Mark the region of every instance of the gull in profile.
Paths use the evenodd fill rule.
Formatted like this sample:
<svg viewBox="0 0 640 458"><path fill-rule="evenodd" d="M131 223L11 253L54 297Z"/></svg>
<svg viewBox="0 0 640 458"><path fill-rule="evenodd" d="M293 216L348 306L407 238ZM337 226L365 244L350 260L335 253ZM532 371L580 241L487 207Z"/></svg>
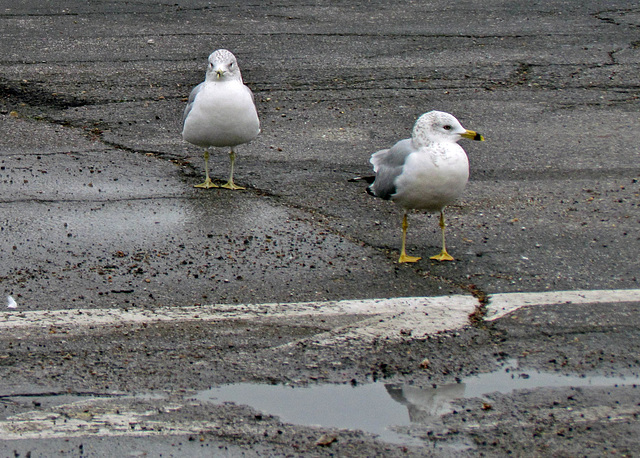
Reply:
<svg viewBox="0 0 640 458"><path fill-rule="evenodd" d="M235 158L235 147L255 139L260 131L260 124L251 90L243 84L242 76L235 57L229 50L220 49L213 52L208 58L208 65L204 81L195 87L190 94L187 105L184 111L182 136L185 141L204 148L205 174L205 182L194 187L211 188L217 187L209 177L209 150L213 147L230 147L230 173L228 181L221 187L229 189L244 189L233 182Z"/></svg>
<svg viewBox="0 0 640 458"><path fill-rule="evenodd" d="M438 111L431 111L420 116L414 126L411 138L399 141L389 149L382 150L373 154L370 159L376 176L364 179L372 184L366 190L371 194L386 200L391 200L403 208L402 237L401 253L398 262L416 262L422 258L406 255L407 212L412 209L421 210L440 214L440 225L442 236L442 248L440 253L430 258L439 261L453 261L446 249L444 207L453 203L462 193L469 177L469 164L466 152L456 143L462 138L483 141L483 136L474 131L465 129L453 115Z"/></svg>

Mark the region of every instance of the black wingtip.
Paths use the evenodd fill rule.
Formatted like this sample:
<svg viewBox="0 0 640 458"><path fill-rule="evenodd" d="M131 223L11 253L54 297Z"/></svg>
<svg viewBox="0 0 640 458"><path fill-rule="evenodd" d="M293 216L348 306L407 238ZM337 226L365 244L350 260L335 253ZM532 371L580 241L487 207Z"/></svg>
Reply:
<svg viewBox="0 0 640 458"><path fill-rule="evenodd" d="M372 184L375 180L376 177L374 176L357 176L359 177L355 177L348 179L348 182L354 182L363 181L369 184Z"/></svg>

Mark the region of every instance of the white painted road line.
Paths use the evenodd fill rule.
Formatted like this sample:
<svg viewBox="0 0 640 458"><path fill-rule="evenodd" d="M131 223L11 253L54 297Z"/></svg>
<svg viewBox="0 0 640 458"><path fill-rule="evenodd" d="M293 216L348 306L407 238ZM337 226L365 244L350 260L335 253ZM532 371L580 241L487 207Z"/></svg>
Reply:
<svg viewBox="0 0 640 458"><path fill-rule="evenodd" d="M367 341L381 337L406 339L409 335L414 338L443 331L461 328L469 324L469 315L481 304L470 295L454 295L452 296L353 300L321 302L223 305L183 307L160 307L156 309L79 309L44 311L21 311L14 309L0 313L0 330L26 330L60 328L68 333L87 332L88 328L134 324L166 322L210 321L293 318L306 316L357 315L363 316L360 322L319 335L313 340L323 345L346 339L361 339ZM522 307L584 303L632 302L640 301L640 289L627 290L574 291L494 294L490 296L485 319L490 322Z"/></svg>
<svg viewBox="0 0 640 458"><path fill-rule="evenodd" d="M640 289L630 289L628 290L593 290L571 291L546 292L494 294L490 296L490 300L485 317L485 321L492 321L497 319L520 308L529 306L552 305L575 304L611 303L622 302L640 302Z"/></svg>
<svg viewBox="0 0 640 458"><path fill-rule="evenodd" d="M354 300L323 302L223 305L214 305L194 307L165 307L154 309L87 309L44 311L0 312L0 329L22 329L26 330L55 328L69 333L86 332L88 327L98 327L163 322L212 321L262 319L290 319L295 317L340 315L361 316L366 321L368 317L374 317L371 327L364 324L369 331L355 325L343 331L362 337L400 336L400 331L412 329L414 337L447 329L461 327L468 323L468 316L479 304L472 296L455 296Z"/></svg>
<svg viewBox="0 0 640 458"><path fill-rule="evenodd" d="M240 304L236 305L222 304L203 306L179 307L161 307L154 309L138 309L134 308L124 309L113 308L107 309L71 309L47 311L10 311L0 313L0 329L23 327L48 327L53 326L68 327L146 323L166 321L207 321L239 319L292 317L306 315L318 316L323 315L374 315L413 312L435 308L455 308L456 304L469 303L478 304L471 296L421 297L334 301L324 302L254 304Z"/></svg>
<svg viewBox="0 0 640 458"><path fill-rule="evenodd" d="M146 410L134 410L125 402L127 398L94 398L57 406L42 410L31 411L11 416L5 421L0 421L0 440L46 439L91 436L131 436L135 437L177 435L190 434L205 430L212 430L221 426L213 422L201 421L161 421L148 419L158 415L158 409L150 405L146 406ZM182 409L181 404L168 407L175 411Z"/></svg>

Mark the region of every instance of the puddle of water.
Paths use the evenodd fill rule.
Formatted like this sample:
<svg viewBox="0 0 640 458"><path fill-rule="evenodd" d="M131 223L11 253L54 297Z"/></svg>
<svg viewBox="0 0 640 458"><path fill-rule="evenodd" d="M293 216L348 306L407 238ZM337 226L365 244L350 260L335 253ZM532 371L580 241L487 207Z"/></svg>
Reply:
<svg viewBox="0 0 640 458"><path fill-rule="evenodd" d="M347 385L317 385L306 387L295 387L280 385L264 385L245 383L240 383L213 388L199 393L196 398L203 401L228 402L250 406L264 413L278 416L282 421L299 425L332 427L344 429L359 429L379 435L383 441L406 444L412 440L387 428L391 425L407 425L411 423L407 408L390 397L383 383L375 383L355 386Z"/></svg>
<svg viewBox="0 0 640 458"><path fill-rule="evenodd" d="M413 423L424 424L452 411L452 402L457 399L479 397L495 392L507 394L515 390L555 387L621 386L640 383L640 377L615 377L593 376L583 377L517 369L513 364L508 364L496 372L467 377L459 383L444 384L429 388L420 388L410 385L375 383L354 386L348 385L318 385L298 387L244 383L225 385L200 392L196 397L200 400L219 403L228 402L250 406L264 413L278 416L282 421L299 425L331 427L346 429L358 429L378 435L383 441L405 445L419 445L425 443L394 431L394 426L409 426Z"/></svg>

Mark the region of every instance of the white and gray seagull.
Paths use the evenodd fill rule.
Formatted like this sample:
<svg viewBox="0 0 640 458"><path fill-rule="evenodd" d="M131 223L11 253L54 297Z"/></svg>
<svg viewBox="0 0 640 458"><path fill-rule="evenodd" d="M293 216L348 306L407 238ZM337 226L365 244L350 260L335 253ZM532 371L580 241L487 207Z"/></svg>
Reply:
<svg viewBox="0 0 640 458"><path fill-rule="evenodd" d="M230 173L228 182L221 187L229 189L244 189L233 182L235 158L235 147L255 139L260 131L260 123L251 90L243 84L242 76L235 57L229 50L220 49L213 52L208 58L205 80L194 88L190 94L187 105L184 111L182 136L185 141L204 148L205 172L205 182L194 187L209 188L217 187L209 177L209 150L213 147L230 147Z"/></svg>
<svg viewBox="0 0 640 458"><path fill-rule="evenodd" d="M411 138L399 141L389 149L382 150L373 154L370 159L376 176L365 179L372 184L366 189L369 193L377 197L395 202L403 208L402 237L401 253L398 262L416 262L422 258L407 255L405 250L407 227L407 214L409 210L414 209L440 214L440 226L442 234L442 249L440 253L430 258L438 261L453 260L446 249L444 208L454 202L463 192L469 176L469 163L466 153L456 142L462 138L483 141L483 136L474 131L465 129L453 115L438 111L432 111L422 115L415 123Z"/></svg>

